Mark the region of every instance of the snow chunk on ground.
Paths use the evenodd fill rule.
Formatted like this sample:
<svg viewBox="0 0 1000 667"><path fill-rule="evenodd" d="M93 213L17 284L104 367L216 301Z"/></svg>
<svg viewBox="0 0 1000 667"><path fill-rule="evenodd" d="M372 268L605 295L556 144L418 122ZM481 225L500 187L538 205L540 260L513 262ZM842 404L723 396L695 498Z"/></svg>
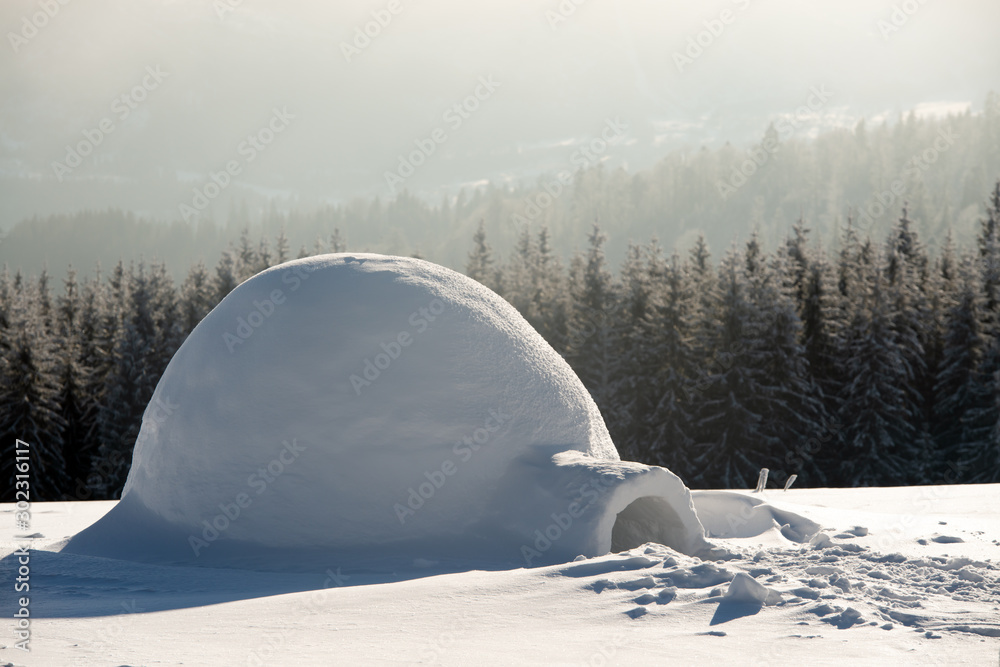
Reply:
<svg viewBox="0 0 1000 667"><path fill-rule="evenodd" d="M756 497L741 493L725 491L699 491L694 494L694 501L697 513L710 538L743 538L756 537L776 528L785 539L795 542L804 542L819 533L820 525L807 518L795 513L777 508Z"/></svg>
<svg viewBox="0 0 1000 667"><path fill-rule="evenodd" d="M765 605L776 604L781 601L781 594L761 584L748 574L739 571L730 583L724 598L729 602Z"/></svg>
<svg viewBox="0 0 1000 667"><path fill-rule="evenodd" d="M333 549L344 559L391 553L408 561L479 558L531 566L660 542L687 554L711 554L685 485L666 469L620 461L597 407L570 367L505 300L466 276L422 260L365 254L336 254L297 260L265 271L239 286L201 322L170 362L145 413L122 500L104 519L71 540L68 551L141 560L217 562L266 567L311 553L320 561Z"/></svg>

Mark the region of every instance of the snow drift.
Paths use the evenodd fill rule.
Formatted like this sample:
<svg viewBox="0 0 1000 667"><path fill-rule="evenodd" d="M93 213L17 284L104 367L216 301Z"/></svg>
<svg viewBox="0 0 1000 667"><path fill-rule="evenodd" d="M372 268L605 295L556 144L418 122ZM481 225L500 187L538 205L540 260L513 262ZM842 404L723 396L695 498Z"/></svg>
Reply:
<svg viewBox="0 0 1000 667"><path fill-rule="evenodd" d="M337 254L298 260L267 270L242 284L200 323L169 364L146 411L121 501L107 516L71 540L67 551L134 559L176 561L309 552L430 558L448 556L537 565L626 549L654 540L689 555L708 554L709 548L686 486L666 469L621 461L594 402L569 366L506 301L468 277L425 261L367 254Z"/></svg>

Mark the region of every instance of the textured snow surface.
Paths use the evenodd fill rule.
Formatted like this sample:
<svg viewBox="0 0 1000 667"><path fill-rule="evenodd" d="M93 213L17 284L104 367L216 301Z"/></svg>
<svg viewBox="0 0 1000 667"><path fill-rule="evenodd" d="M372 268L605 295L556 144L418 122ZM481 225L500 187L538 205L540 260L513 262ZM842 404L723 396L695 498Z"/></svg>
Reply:
<svg viewBox="0 0 1000 667"><path fill-rule="evenodd" d="M141 563L59 552L63 540L110 511L114 502L40 503L32 505L32 537L14 534L14 505L0 505L0 576L12 582L19 566L15 548L30 544L31 653L14 650L12 633L0 640L0 664L63 667L67 665L639 665L997 665L1000 654L1000 567L1000 484L946 487L839 489L797 489L753 494L737 492L692 492L706 524L740 514L740 497L817 522L828 540L795 542L773 527L757 535L718 539L730 552L726 560L707 562L653 542L614 554L543 567L482 571L466 566L447 574L451 564L422 558L390 571L375 572L364 563L344 563L336 552L313 571L287 573ZM16 605L11 596L0 596L0 614L11 620ZM761 604L761 588L781 596ZM962 540L944 543L930 539L938 534Z"/></svg>
<svg viewBox="0 0 1000 667"><path fill-rule="evenodd" d="M691 554L709 549L684 484L666 469L621 462L596 406L574 372L505 300L463 275L422 260L361 254L339 254L303 259L272 268L243 283L200 323L169 364L145 413L122 501L106 518L71 541L69 552L171 562L195 559L264 567L326 558L332 548L343 557L470 558L532 566L657 541Z"/></svg>

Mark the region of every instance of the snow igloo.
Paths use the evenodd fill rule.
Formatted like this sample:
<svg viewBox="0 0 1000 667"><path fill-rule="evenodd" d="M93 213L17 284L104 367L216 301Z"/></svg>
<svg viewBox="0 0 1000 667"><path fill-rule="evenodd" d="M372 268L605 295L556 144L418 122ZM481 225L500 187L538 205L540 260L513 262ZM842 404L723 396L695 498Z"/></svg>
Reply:
<svg viewBox="0 0 1000 667"><path fill-rule="evenodd" d="M427 261L370 254L332 254L293 261L268 269L238 286L196 328L169 363L146 410L121 500L104 518L70 540L68 551L145 560L283 559L289 554L325 554L329 562L387 557L472 559L535 566L632 548L646 542L659 542L691 556L710 552L687 487L668 469L621 461L594 401L570 367L508 302L470 278Z"/></svg>

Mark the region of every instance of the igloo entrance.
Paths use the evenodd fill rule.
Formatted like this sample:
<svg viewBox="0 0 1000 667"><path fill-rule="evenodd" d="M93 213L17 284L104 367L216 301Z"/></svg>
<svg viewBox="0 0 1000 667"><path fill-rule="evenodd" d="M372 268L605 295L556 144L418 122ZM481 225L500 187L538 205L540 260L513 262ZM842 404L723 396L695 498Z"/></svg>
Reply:
<svg viewBox="0 0 1000 667"><path fill-rule="evenodd" d="M684 550L689 539L689 528L684 525L677 513L663 497L647 496L638 498L618 514L612 529L611 549L614 553L634 548L647 542L656 542L678 550Z"/></svg>

